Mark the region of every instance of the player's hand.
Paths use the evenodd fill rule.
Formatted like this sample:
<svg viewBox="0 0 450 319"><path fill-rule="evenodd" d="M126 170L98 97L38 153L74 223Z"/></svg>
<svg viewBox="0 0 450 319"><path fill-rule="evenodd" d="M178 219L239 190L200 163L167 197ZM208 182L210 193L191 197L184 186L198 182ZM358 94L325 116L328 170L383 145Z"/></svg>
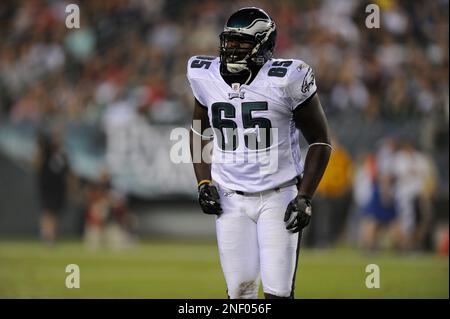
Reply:
<svg viewBox="0 0 450 319"><path fill-rule="evenodd" d="M220 197L216 187L209 183L204 183L199 188L199 202L202 209L205 214L210 214L219 215L223 212L220 203Z"/></svg>
<svg viewBox="0 0 450 319"><path fill-rule="evenodd" d="M312 210L311 201L308 197L297 195L289 204L286 210L284 218L284 222L286 223L286 229L294 233L298 232L304 228L309 224L311 217Z"/></svg>

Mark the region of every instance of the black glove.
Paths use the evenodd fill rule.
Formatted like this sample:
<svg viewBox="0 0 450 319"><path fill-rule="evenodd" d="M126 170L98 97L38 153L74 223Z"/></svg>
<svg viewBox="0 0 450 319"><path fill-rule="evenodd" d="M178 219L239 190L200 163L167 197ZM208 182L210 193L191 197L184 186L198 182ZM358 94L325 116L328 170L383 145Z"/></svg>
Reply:
<svg viewBox="0 0 450 319"><path fill-rule="evenodd" d="M286 210L284 218L284 222L286 223L286 229L294 233L298 232L308 225L310 221L312 212L311 201L308 197L304 196L298 195L289 204Z"/></svg>
<svg viewBox="0 0 450 319"><path fill-rule="evenodd" d="M198 190L199 192L199 203L202 209L205 214L212 214L219 215L223 212L220 203L220 197L216 187L208 183L203 183L205 184L200 185Z"/></svg>

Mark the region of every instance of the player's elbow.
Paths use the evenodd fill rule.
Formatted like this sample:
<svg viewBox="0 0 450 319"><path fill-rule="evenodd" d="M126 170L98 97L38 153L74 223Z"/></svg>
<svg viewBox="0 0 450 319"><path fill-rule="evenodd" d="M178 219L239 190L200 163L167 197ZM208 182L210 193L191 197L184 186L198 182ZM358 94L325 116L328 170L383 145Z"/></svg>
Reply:
<svg viewBox="0 0 450 319"><path fill-rule="evenodd" d="M327 129L326 127L321 130L317 130L317 132L307 140L309 145L316 144L326 144L331 146L332 143L328 128Z"/></svg>

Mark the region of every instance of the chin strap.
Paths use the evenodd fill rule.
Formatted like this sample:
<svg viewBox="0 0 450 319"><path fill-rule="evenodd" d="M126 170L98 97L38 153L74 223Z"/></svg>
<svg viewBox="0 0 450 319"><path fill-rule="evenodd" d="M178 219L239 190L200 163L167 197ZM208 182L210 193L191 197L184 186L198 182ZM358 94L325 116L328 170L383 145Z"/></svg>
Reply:
<svg viewBox="0 0 450 319"><path fill-rule="evenodd" d="M227 71L234 74L239 73L245 70L248 70L248 68L246 64L242 63L227 63L226 65Z"/></svg>
<svg viewBox="0 0 450 319"><path fill-rule="evenodd" d="M247 69L249 72L249 76L245 82L244 84L247 85L251 79L252 77L252 72L250 68L247 68Z"/></svg>
<svg viewBox="0 0 450 319"><path fill-rule="evenodd" d="M239 82L242 84L248 85L251 80L253 77L253 72L252 68L248 67L247 65L234 63L235 64L230 63L226 65L226 69L229 73L229 75L237 76L241 77L245 76L242 71L247 71L248 75L245 81L242 81L242 82L238 80L237 82Z"/></svg>

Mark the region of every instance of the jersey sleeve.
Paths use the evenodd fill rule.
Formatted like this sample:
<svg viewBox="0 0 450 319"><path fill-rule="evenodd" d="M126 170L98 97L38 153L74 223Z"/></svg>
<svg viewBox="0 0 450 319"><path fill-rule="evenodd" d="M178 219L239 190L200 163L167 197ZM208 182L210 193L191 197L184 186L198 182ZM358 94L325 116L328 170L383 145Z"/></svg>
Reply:
<svg viewBox="0 0 450 319"><path fill-rule="evenodd" d="M204 87L202 87L201 74L199 74L199 70L203 70L202 69L194 68L192 67L193 63L196 59L195 55L188 60L187 67L187 78L189 82L192 92L194 96L200 103L201 104L206 107L207 106Z"/></svg>
<svg viewBox="0 0 450 319"><path fill-rule="evenodd" d="M288 98L291 110L293 110L300 106L306 101L313 97L317 90L316 81L314 73L311 67L307 64L301 61L299 61L298 65L291 72L289 81L287 85L287 90Z"/></svg>

